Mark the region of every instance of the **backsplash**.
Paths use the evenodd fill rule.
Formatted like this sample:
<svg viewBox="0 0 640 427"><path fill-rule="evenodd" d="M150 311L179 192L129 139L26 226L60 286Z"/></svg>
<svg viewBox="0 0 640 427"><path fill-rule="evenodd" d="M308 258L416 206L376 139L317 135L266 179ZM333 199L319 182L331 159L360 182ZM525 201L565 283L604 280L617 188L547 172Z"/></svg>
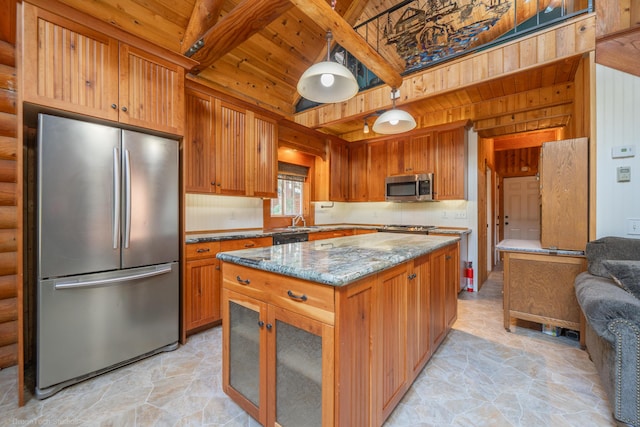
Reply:
<svg viewBox="0 0 640 427"><path fill-rule="evenodd" d="M185 226L185 231L203 231L233 229L261 229L263 226L262 199L258 198L223 196L194 194L186 194L185 201L186 205Z"/></svg>
<svg viewBox="0 0 640 427"><path fill-rule="evenodd" d="M388 224L426 225L469 227L469 201L455 201L412 203L368 202L362 203L314 202L316 225L349 224L383 225ZM232 229L261 229L263 225L262 200L258 198L186 194L186 231L202 231Z"/></svg>
<svg viewBox="0 0 640 427"><path fill-rule="evenodd" d="M393 224L416 225L430 225L464 227L470 227L468 208L469 202L462 200L454 201L411 203L372 202L358 203L333 203L333 208L331 202L315 202L315 221L317 225L339 224L343 223L354 224Z"/></svg>

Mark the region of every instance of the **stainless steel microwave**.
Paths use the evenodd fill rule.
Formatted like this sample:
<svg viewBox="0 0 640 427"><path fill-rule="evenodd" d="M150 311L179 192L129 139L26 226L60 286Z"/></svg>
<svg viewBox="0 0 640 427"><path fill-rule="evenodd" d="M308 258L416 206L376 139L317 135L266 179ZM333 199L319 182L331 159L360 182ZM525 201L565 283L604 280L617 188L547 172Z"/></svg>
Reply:
<svg viewBox="0 0 640 427"><path fill-rule="evenodd" d="M424 174L418 174L390 176L385 179L385 200L393 202L412 202L433 201L433 173L426 173Z"/></svg>

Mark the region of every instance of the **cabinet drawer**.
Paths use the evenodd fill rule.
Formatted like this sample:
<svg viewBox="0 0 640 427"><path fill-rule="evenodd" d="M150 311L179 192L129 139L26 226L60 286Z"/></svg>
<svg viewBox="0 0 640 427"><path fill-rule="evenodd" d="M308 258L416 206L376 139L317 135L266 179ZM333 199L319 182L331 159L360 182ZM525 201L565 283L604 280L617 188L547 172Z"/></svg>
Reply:
<svg viewBox="0 0 640 427"><path fill-rule="evenodd" d="M312 241L332 238L348 236L352 236L354 233L354 229L348 229L344 230L323 231L314 233L309 233L309 241Z"/></svg>
<svg viewBox="0 0 640 427"><path fill-rule="evenodd" d="M259 238L246 239L228 240L220 242L220 251L224 252L237 250L254 248L272 246L272 237L257 237Z"/></svg>
<svg viewBox="0 0 640 427"><path fill-rule="evenodd" d="M223 287L234 291L321 321L330 325L334 325L334 287L310 282L298 279L228 263L223 263L222 267L223 277Z"/></svg>
<svg viewBox="0 0 640 427"><path fill-rule="evenodd" d="M215 257L216 253L220 251L220 242L206 242L202 243L198 243L186 244L186 259L195 259L211 257Z"/></svg>

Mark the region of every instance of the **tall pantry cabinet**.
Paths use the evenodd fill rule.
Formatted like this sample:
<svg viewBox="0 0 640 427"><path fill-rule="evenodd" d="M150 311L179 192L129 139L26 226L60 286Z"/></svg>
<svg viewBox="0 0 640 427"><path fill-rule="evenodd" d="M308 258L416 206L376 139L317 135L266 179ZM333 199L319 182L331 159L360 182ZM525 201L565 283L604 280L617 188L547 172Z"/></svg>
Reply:
<svg viewBox="0 0 640 427"><path fill-rule="evenodd" d="M577 138L545 143L542 146L540 157L541 230L541 247L546 248L584 251L588 238L588 138Z"/></svg>

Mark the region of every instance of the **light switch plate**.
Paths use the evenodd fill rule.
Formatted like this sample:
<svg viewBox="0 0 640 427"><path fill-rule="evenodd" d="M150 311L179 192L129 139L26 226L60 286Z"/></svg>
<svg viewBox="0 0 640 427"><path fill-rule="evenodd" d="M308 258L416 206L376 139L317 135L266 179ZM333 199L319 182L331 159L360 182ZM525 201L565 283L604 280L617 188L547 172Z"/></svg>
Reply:
<svg viewBox="0 0 640 427"><path fill-rule="evenodd" d="M635 146L633 145L624 145L626 146L621 146L613 147L612 150L612 158L619 158L634 157L635 155Z"/></svg>
<svg viewBox="0 0 640 427"><path fill-rule="evenodd" d="M631 178L631 170L630 166L619 166L621 167L617 167L617 182L630 182Z"/></svg>
<svg viewBox="0 0 640 427"><path fill-rule="evenodd" d="M627 219L628 223L628 229L627 234L636 235L640 235L640 219Z"/></svg>

